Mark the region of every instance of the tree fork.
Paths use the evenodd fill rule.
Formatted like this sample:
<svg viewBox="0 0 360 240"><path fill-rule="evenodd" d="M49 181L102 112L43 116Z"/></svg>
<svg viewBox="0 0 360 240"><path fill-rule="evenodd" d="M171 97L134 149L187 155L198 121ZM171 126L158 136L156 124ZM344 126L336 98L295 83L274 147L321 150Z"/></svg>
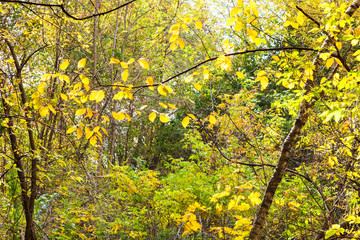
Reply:
<svg viewBox="0 0 360 240"><path fill-rule="evenodd" d="M270 208L272 204L274 195L285 173L289 161L290 151L292 148L297 137L299 136L302 129L306 123L313 107L317 99L313 99L308 102L305 100L301 101L300 110L298 116L294 124L283 143L279 160L278 164L273 175L268 184L261 204L257 214L256 214L254 223L248 239L255 240L260 239L261 235L261 231L264 225ZM305 92L304 95L306 95L311 91L314 86L314 81L316 77L319 67L321 63L320 52L319 52L313 61L313 65L316 67L313 73L313 80L309 79L306 82L304 88ZM352 16L360 6L360 0L354 0L345 13L350 16ZM327 38L323 43L322 48L328 47L331 43L331 39Z"/></svg>

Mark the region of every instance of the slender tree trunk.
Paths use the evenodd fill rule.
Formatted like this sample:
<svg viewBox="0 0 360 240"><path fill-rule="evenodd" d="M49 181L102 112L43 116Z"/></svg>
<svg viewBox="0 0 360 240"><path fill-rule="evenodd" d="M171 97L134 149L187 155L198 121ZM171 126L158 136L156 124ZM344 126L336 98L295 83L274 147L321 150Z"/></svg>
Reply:
<svg viewBox="0 0 360 240"><path fill-rule="evenodd" d="M20 170L18 171L18 175L20 182L22 203L24 211L26 221L25 238L27 240L36 240L35 227L33 219L34 208L35 200L37 192L37 158L33 156L33 155L36 150L35 140L30 120L27 117L28 113L25 89L24 88L22 76L22 71L23 65L19 61L16 54L15 50L11 43L7 40L5 40L6 43L14 60L16 69L16 79L18 89L20 93L21 102L26 122L28 137L30 148L31 165L30 172L30 187L28 185L25 174L25 170L23 167L22 156L20 155L17 140L17 138L13 129L13 120L11 117L11 111L9 106L4 98L5 95L3 95L2 99L4 107L4 113L8 116L9 120L9 128L7 129L9 136L15 163ZM27 195L30 188L30 196Z"/></svg>
<svg viewBox="0 0 360 240"><path fill-rule="evenodd" d="M249 239L254 240L260 239L261 235L261 231L264 225L276 191L285 173L286 167L287 169L291 149L294 145L295 141L300 134L301 130L305 125L316 101L316 98L309 101L303 100L301 103L300 110L297 118L293 126L287 136L282 146L280 157L276 168L274 173L267 186L262 202L258 211L256 215L253 227L250 233ZM309 94L314 86L319 68L322 62L319 52L313 61L313 65L315 66L315 70L313 72L313 79L308 79L305 84L304 88L305 92L305 95ZM347 15L352 16L357 9L359 8L360 4L360 0L354 0L346 12ZM328 38L323 42L322 48L328 47L332 41Z"/></svg>

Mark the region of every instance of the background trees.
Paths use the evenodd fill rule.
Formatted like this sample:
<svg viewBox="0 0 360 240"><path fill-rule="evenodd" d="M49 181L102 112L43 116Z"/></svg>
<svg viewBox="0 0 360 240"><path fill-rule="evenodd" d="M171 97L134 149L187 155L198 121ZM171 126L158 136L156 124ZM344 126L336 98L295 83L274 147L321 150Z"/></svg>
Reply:
<svg viewBox="0 0 360 240"><path fill-rule="evenodd" d="M121 3L113 1L42 3L0 0L1 24L0 70L1 88L1 188L0 233L10 239L87 239L179 239L183 238L228 239L268 239L358 237L358 195L359 185L358 162L358 46L360 34L356 12L360 2L282 1L243 1L224 3L220 1L130 1Z"/></svg>

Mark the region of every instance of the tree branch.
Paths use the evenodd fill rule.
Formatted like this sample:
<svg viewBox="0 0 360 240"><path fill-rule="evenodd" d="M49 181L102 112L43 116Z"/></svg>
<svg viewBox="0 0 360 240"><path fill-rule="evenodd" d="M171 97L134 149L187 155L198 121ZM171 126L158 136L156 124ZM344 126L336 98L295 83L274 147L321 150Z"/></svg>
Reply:
<svg viewBox="0 0 360 240"><path fill-rule="evenodd" d="M246 50L232 53L224 54L224 56L233 56L242 55L250 53L260 52L277 51L298 50L311 51L315 52L319 51L312 48L300 47L279 47L277 48L266 48L260 49ZM131 89L143 88L148 87L158 86L168 82L172 80L197 68L209 62L217 60L220 56L216 56L218 57L213 57L198 63L192 67L185 70L165 80L160 83L158 83L151 85L147 85L135 86ZM115 86L119 86L117 85L100 85L103 86L110 87ZM139 91L137 91L133 94L135 94Z"/></svg>
<svg viewBox="0 0 360 240"><path fill-rule="evenodd" d="M132 0L121 5L120 5L117 7L107 11L90 15L85 17L76 17L69 13L65 8L64 4L52 4L40 3L23 1L13 0L0 0L0 2L16 3L18 4L31 5L47 7L55 7L60 8L65 15L70 18L80 21L92 18L98 16L105 15L112 12L124 7L136 1L137 0Z"/></svg>

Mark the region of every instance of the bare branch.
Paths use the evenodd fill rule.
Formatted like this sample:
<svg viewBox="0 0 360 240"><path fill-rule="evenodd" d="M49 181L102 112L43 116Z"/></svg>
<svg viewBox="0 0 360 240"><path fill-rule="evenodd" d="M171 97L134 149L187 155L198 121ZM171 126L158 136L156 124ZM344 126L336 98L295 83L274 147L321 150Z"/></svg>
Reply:
<svg viewBox="0 0 360 240"><path fill-rule="evenodd" d="M64 4L52 4L40 3L23 1L13 0L0 0L0 2L16 3L18 4L31 5L47 7L56 7L61 9L64 14L68 17L79 21L89 19L98 16L105 15L112 12L124 7L136 1L137 0L132 0L121 5L120 5L117 7L107 11L90 15L85 17L76 17L69 13L65 8Z"/></svg>

